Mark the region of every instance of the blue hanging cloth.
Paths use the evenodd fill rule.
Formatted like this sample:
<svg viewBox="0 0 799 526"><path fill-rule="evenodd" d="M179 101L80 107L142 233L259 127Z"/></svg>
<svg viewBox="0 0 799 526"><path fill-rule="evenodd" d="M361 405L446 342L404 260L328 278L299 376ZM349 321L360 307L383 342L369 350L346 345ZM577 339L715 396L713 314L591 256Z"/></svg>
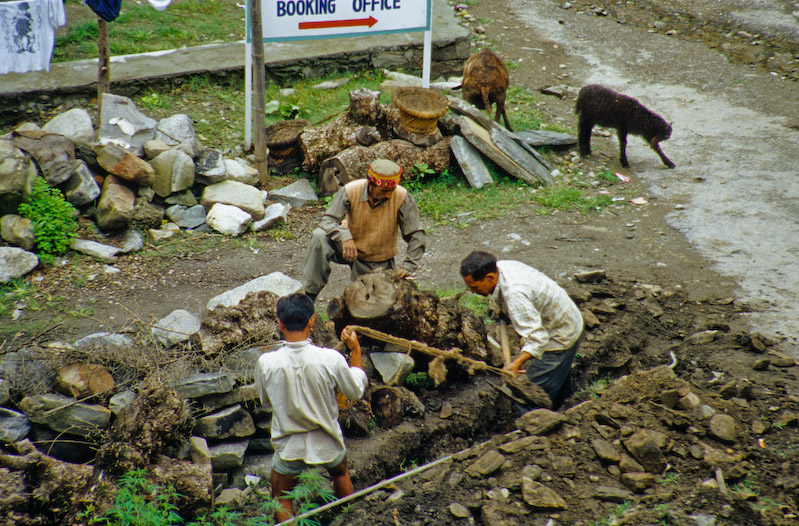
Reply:
<svg viewBox="0 0 799 526"><path fill-rule="evenodd" d="M114 21L119 15L121 7L121 0L84 0L83 3L89 6L91 10L101 18L109 22Z"/></svg>

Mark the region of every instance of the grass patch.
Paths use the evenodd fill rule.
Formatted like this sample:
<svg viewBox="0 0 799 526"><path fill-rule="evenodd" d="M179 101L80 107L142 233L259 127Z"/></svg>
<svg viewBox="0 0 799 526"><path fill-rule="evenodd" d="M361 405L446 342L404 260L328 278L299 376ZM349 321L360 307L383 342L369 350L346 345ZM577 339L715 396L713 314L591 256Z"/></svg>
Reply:
<svg viewBox="0 0 799 526"><path fill-rule="evenodd" d="M156 88L151 87L132 97L137 106L149 116L157 120L179 113L189 114L195 123L195 130L203 144L212 147L222 147L244 143L245 87L243 78L236 76L219 76L211 74L194 75L188 79L175 79ZM266 86L265 97L267 102L273 101L271 113L265 114L265 126L285 119L300 118L316 123L322 122L334 117L348 108L350 91L361 88L377 91L383 79L380 71L366 70L355 74L335 74L322 78L296 81L288 85L270 83ZM318 83L347 75L351 79L346 85L330 90L320 90L312 88ZM390 95L386 92L380 96L383 103L390 102ZM292 93L280 93L286 87L291 87Z"/></svg>
<svg viewBox="0 0 799 526"><path fill-rule="evenodd" d="M488 317L490 312L490 298L481 296L470 292L465 292L460 298L458 302L460 306L470 309L477 317L483 319ZM453 297L464 292L463 289L452 288L436 291L437 296L441 298L446 298Z"/></svg>
<svg viewBox="0 0 799 526"><path fill-rule="evenodd" d="M132 54L208 44L216 42L229 42L243 39L245 10L232 0L174 0L166 11L157 11L146 3L139 5L123 3L119 17L109 24L109 47L112 55ZM61 62L98 57L97 38L97 21L89 21L70 27L65 35L56 39L52 62Z"/></svg>
<svg viewBox="0 0 799 526"><path fill-rule="evenodd" d="M18 305L26 304L35 299L36 291L35 287L29 282L21 278L15 278L6 283L0 285L0 318L8 316L16 309Z"/></svg>
<svg viewBox="0 0 799 526"><path fill-rule="evenodd" d="M529 186L525 183L497 173L496 168L489 167L495 180L493 185L486 186L478 190L472 189L457 168L432 176L420 177L402 184L411 190L418 204L422 215L433 220L439 224L462 217L464 222L498 217L520 205L530 202Z"/></svg>
<svg viewBox="0 0 799 526"><path fill-rule="evenodd" d="M594 211L599 212L613 203L611 196L606 194L591 195L586 193L579 188L562 184L557 184L536 189L532 199L549 210L576 210L583 213Z"/></svg>

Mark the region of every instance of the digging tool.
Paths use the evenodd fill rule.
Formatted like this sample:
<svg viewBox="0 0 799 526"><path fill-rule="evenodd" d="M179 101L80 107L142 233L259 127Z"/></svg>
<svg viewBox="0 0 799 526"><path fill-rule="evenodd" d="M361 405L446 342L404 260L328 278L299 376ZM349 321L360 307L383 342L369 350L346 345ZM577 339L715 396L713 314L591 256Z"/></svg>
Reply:
<svg viewBox="0 0 799 526"><path fill-rule="evenodd" d="M520 398L524 401L523 405L531 405L535 408L543 408L550 409L552 406L551 400L546 392L538 385L531 381L524 375L513 377L505 377L504 381L516 397ZM511 362L511 354L509 340L507 330L507 326L504 320L500 320L497 327L504 366L507 367Z"/></svg>

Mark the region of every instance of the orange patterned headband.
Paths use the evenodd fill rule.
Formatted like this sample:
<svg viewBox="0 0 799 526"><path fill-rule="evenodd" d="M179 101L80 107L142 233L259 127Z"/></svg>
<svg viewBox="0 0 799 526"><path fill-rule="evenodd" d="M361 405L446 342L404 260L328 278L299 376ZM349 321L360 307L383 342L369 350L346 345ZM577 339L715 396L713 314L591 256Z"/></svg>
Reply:
<svg viewBox="0 0 799 526"><path fill-rule="evenodd" d="M390 175L379 174L372 170L370 165L368 172L368 180L375 185L384 188L390 189L394 188L398 185L402 171L402 167L396 174Z"/></svg>

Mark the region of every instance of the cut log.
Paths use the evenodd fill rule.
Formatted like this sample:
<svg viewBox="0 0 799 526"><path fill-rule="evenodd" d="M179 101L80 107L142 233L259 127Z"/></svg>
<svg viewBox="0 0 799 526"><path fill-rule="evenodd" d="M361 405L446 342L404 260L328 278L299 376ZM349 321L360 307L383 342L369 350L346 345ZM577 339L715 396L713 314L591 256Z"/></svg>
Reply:
<svg viewBox="0 0 799 526"><path fill-rule="evenodd" d="M527 170L498 148L493 142L488 131L470 118L465 116L461 116L460 121L461 133L469 142L509 174L525 181L531 184L535 184L539 182L550 183L551 179L547 171L547 179L539 179L538 175Z"/></svg>
<svg viewBox="0 0 799 526"><path fill-rule="evenodd" d="M323 161L341 151L358 144L358 134L362 125L350 122L348 113L344 112L332 121L320 126L310 126L301 132L300 139L305 158L305 169L310 172L316 172Z"/></svg>
<svg viewBox="0 0 799 526"><path fill-rule="evenodd" d="M457 297L439 298L434 292L418 290L413 282L399 278L393 270L365 274L347 286L343 295L332 302L333 308L328 310L328 316L335 322L337 333L347 325L361 325L401 338L418 341L439 349L460 348L464 356L483 361L493 366L501 366L501 357L487 348L485 328L481 320L475 316L471 310L459 305ZM418 366L422 367L430 361L430 356L413 354Z"/></svg>
<svg viewBox="0 0 799 526"><path fill-rule="evenodd" d="M467 180L472 187L478 189L486 185L490 185L494 182L483 161L478 150L465 139L460 136L454 136L451 140L450 147L464 174Z"/></svg>
<svg viewBox="0 0 799 526"><path fill-rule="evenodd" d="M356 90L350 93L350 108L331 121L319 126L311 126L303 130L300 139L305 158L305 169L313 174L318 171L322 162L348 148L357 145L366 146L378 141L388 140L395 137L394 129L399 120L399 110L391 104L375 105L379 99L379 92L371 92L367 90Z"/></svg>
<svg viewBox="0 0 799 526"><path fill-rule="evenodd" d="M376 125L378 118L380 92L363 88L350 91L349 96L350 101L349 112L351 119L356 123L362 125Z"/></svg>
<svg viewBox="0 0 799 526"><path fill-rule="evenodd" d="M419 147L407 141L396 139L381 142L369 147L353 146L333 156L321 163L318 179L320 190L324 195L331 195L340 187L353 180L365 177L367 173L369 164L376 159L381 158L392 160L402 167L404 178L413 173L414 165L419 164L425 164L436 172L440 172L450 167L450 153L449 146L450 138L446 137L432 146L427 148Z"/></svg>

